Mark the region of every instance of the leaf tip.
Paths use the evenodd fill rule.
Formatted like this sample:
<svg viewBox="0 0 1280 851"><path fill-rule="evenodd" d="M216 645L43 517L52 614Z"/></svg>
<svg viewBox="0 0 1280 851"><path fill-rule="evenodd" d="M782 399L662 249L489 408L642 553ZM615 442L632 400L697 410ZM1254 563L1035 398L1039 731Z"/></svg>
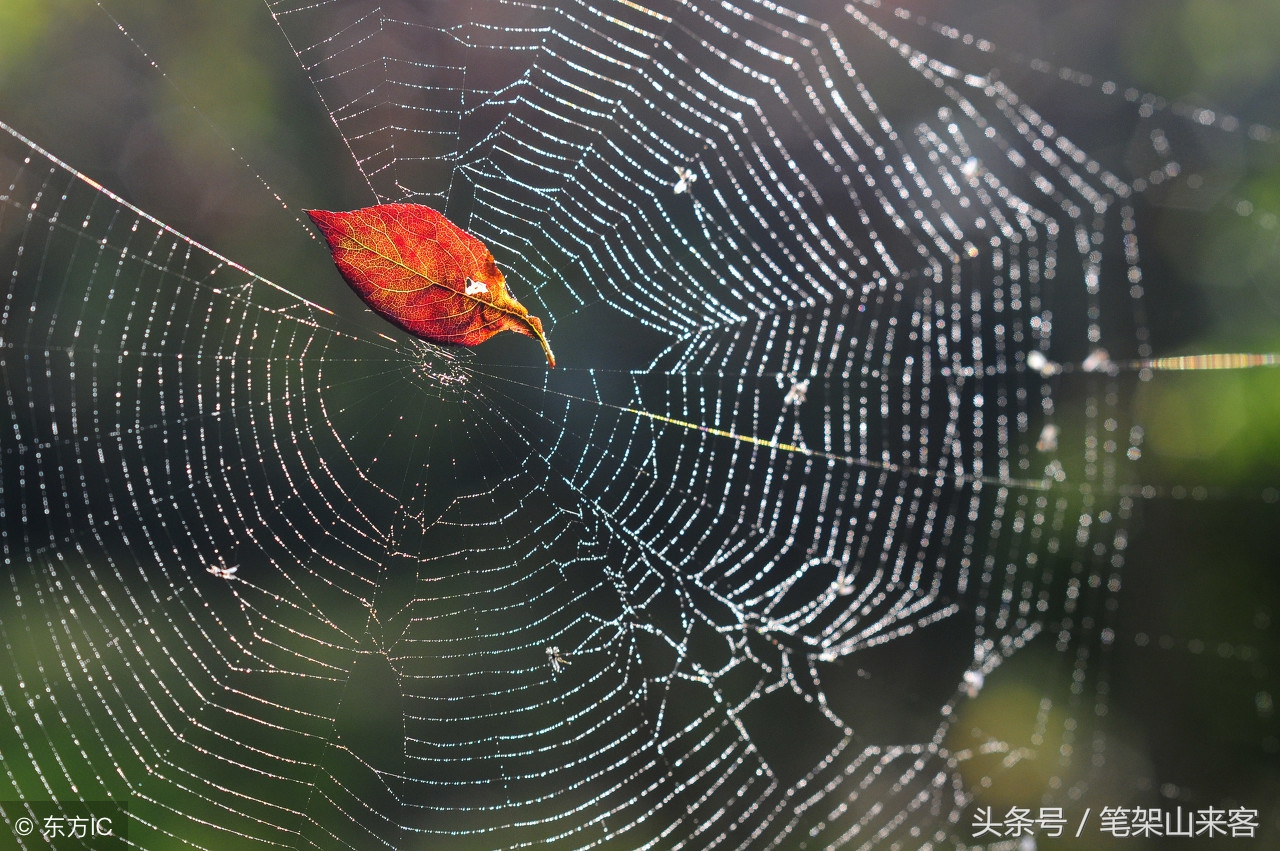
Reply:
<svg viewBox="0 0 1280 851"><path fill-rule="evenodd" d="M519 329L525 333L536 338L541 346L546 356L549 368L555 369L556 363L555 359L545 335L540 319L538 317L526 315L527 327L533 331L531 335L527 330Z"/></svg>

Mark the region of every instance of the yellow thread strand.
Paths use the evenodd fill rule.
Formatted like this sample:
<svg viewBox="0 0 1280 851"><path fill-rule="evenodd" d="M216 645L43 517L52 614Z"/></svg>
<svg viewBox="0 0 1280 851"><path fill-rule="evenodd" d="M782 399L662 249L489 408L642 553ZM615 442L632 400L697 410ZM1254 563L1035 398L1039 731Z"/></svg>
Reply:
<svg viewBox="0 0 1280 851"><path fill-rule="evenodd" d="M800 445L771 440L670 417L640 409L621 406L511 379L491 374L491 378L562 397L570 400L610 409L685 429L760 447L855 466L859 466L939 481L946 480L994 486L1044 491L1051 489L1055 484L1050 480L1004 479L990 476L930 470L902 464L816 450Z"/></svg>
<svg viewBox="0 0 1280 851"><path fill-rule="evenodd" d="M1142 368L1166 371L1212 370L1228 370L1280 365L1280 355L1272 354L1224 353L1203 355L1169 357L1132 362L1132 368Z"/></svg>
<svg viewBox="0 0 1280 851"><path fill-rule="evenodd" d="M969 482L996 486L1038 490L1048 490L1053 485L1047 480L1020 480L933 471L906 465L815 450L804 446L776 441L673 418L643 410L613 405L599 401L584 399L556 391L548 391L575 400L603 406L660 422L764 448L829 460L838 463L861 466L934 480L949 479L959 482Z"/></svg>
<svg viewBox="0 0 1280 851"><path fill-rule="evenodd" d="M673 418L643 410L610 405L600 402L599 404L665 423L770 449L774 449L851 464L859 462L854 456L840 455L814 450L798 445L769 440L749 435L743 435L730 431ZM887 469L898 470L898 465L868 462Z"/></svg>

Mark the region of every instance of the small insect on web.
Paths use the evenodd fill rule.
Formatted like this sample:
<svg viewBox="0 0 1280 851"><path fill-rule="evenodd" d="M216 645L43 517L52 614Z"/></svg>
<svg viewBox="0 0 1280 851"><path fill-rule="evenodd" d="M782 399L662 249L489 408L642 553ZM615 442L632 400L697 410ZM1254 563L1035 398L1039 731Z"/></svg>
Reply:
<svg viewBox="0 0 1280 851"><path fill-rule="evenodd" d="M206 568L207 572L219 578L226 579L233 579L239 568L238 564L226 566L219 564L217 565L208 565Z"/></svg>
<svg viewBox="0 0 1280 851"><path fill-rule="evenodd" d="M417 204L385 204L348 212L306 211L327 241L339 271L350 286L376 313L416 336L433 342L475 346L502 331L510 330L539 340L551 368L556 364L539 319L512 297L492 254L484 244L433 209Z"/></svg>
<svg viewBox="0 0 1280 851"><path fill-rule="evenodd" d="M545 651L548 661L552 667L554 673L559 673L567 666L571 664L568 658L568 654L562 652L558 646L553 645L547 647Z"/></svg>
<svg viewBox="0 0 1280 851"><path fill-rule="evenodd" d="M675 170L678 179L674 187L674 194L683 194L690 191L692 184L696 182L698 176L696 172L678 165Z"/></svg>
<svg viewBox="0 0 1280 851"><path fill-rule="evenodd" d="M798 380L792 377L790 386L784 399L784 405L797 407L805 403L811 380L808 379Z"/></svg>
<svg viewBox="0 0 1280 851"><path fill-rule="evenodd" d="M208 573L218 578L229 580L234 579L239 569L239 563L228 564L224 556L219 553L214 561L210 562L206 562L205 568Z"/></svg>

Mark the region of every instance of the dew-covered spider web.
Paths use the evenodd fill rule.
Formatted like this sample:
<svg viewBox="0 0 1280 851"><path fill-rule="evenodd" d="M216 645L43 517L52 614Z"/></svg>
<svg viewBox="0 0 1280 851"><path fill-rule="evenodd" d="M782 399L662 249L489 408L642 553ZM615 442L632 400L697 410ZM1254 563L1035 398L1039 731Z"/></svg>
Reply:
<svg viewBox="0 0 1280 851"><path fill-rule="evenodd" d="M131 848L611 848L1028 847L1026 837L973 837L975 807L1061 807L1073 825L1088 806L1239 806L1261 809L1260 838L1275 830L1274 766L1275 633L1267 600L1227 577L1204 586L1231 608L1223 621L1187 616L1161 592L1188 575L1248 573L1246 555L1179 566L1176 542L1130 553L1155 517L1172 529L1223 516L1274 566L1275 453L1220 481L1210 465L1151 465L1148 434L1218 386L1265 400L1276 339L1274 278L1260 273L1253 336L1196 338L1186 317L1192 271L1170 261L1160 210L1175 210L1184 232L1228 226L1246 249L1276 260L1276 196L1241 176L1277 151L1277 132L1243 100L1224 112L1050 60L970 25L954 4L715 2L275 2L244 12L259 51L281 61L328 157L314 183L292 184L270 148L248 149L220 133L201 80L169 73L162 31L106 2L69 19L170 99L251 181L258 214L236 231L309 266L261 265L145 204L149 161L92 170L65 151L80 142L0 113L0 337L4 590L0 613L0 754L5 832L31 800L127 800ZM473 350L425 344L376 319L341 282L301 211L406 201L435 207L490 246L515 296L544 322L560 366L548 371L532 341L509 334ZM1214 713L1189 712L1161 737L1135 732L1161 711L1144 672L1162 665L1213 696ZM1231 725L1231 768L1191 758L1216 724ZM1182 425L1197 440L1213 418L1193 407Z"/></svg>

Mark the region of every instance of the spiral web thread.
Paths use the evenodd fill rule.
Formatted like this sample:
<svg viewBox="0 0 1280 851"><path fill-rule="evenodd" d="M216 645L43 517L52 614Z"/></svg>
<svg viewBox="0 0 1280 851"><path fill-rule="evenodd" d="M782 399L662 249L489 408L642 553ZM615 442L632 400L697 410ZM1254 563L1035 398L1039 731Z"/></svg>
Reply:
<svg viewBox="0 0 1280 851"><path fill-rule="evenodd" d="M818 18L772 3L477 3L267 3L372 192L351 205L407 200L439 208L491 246L519 299L544 320L563 366L550 374L516 347L510 363L374 331L354 307L310 302L301 282L271 282L155 220L5 125L0 136L0 271L9 270L0 328L4 399L3 548L9 592L0 632L12 671L0 683L0 699L16 728L3 749L7 798L128 799L135 847L639 847L952 847L979 789L1034 761L1043 783L1027 806L1079 801L1107 762L1108 659L1145 435L1126 401L1162 362L1150 344L1136 211L1145 190L1179 179L1178 132L1194 125L1268 144L1270 131L1029 62L1075 98L1128 104L1123 132L1145 131L1140 173L1097 160L995 73L996 45L879 3L823 4ZM1006 663L1033 694L1006 726L966 739L955 720L997 683Z"/></svg>

